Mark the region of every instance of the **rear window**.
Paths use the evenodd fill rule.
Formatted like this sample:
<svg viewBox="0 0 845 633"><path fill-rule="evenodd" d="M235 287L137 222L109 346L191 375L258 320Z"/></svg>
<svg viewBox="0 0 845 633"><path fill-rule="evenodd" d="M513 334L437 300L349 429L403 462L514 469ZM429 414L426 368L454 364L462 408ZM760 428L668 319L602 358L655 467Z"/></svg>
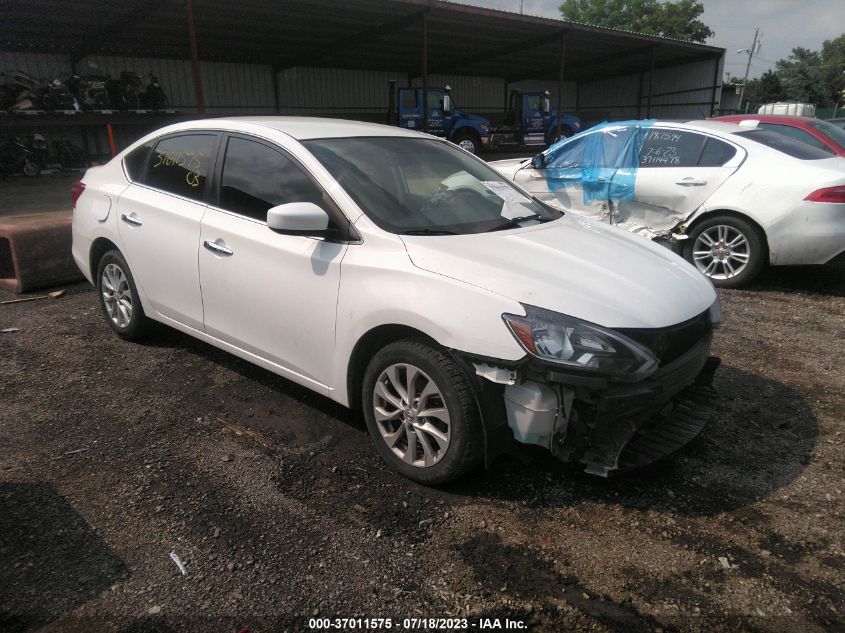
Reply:
<svg viewBox="0 0 845 633"><path fill-rule="evenodd" d="M842 126L844 123L832 124L826 121L811 122L810 125L825 136L834 141L838 145L843 148L845 148L845 130L841 127L837 127L837 125Z"/></svg>
<svg viewBox="0 0 845 633"><path fill-rule="evenodd" d="M749 139L798 159L805 160L818 160L832 157L830 153L819 149L803 142L773 131L761 129L756 129L736 133L734 135Z"/></svg>
<svg viewBox="0 0 845 633"><path fill-rule="evenodd" d="M124 159L125 168L131 180L137 182L143 182L144 171L149 153L153 146L152 140L129 153Z"/></svg>

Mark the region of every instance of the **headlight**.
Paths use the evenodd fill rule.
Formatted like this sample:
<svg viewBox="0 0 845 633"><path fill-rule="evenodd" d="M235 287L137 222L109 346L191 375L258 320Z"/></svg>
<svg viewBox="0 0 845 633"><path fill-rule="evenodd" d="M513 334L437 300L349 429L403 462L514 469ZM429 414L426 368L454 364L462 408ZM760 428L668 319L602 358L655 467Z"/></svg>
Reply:
<svg viewBox="0 0 845 633"><path fill-rule="evenodd" d="M569 368L594 372L630 379L641 379L657 370L658 360L650 350L620 333L573 317L536 307L523 304L527 316L503 314L503 318L515 337L526 351L534 356Z"/></svg>
<svg viewBox="0 0 845 633"><path fill-rule="evenodd" d="M718 295L715 300L708 310L709 318L714 329L720 327L723 322L720 300Z"/></svg>

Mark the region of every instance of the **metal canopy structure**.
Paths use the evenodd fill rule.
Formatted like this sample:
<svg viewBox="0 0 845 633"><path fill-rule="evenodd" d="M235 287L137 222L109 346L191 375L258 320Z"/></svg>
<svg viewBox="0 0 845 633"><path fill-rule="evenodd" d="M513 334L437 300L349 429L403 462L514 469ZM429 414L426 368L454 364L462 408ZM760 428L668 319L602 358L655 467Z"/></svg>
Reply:
<svg viewBox="0 0 845 633"><path fill-rule="evenodd" d="M720 58L724 52L721 48L436 0L225 0L86 0L82 2L62 0L30 0L7 3L0 11L0 49L69 54L73 60L93 54L181 58L191 58L190 30L195 33L196 53L200 60L271 64L277 69L300 66L403 71L414 77L424 74L423 48L427 49L427 72L521 79L558 79L561 74L561 42L565 39L566 80L576 81L617 76L677 64Z"/></svg>

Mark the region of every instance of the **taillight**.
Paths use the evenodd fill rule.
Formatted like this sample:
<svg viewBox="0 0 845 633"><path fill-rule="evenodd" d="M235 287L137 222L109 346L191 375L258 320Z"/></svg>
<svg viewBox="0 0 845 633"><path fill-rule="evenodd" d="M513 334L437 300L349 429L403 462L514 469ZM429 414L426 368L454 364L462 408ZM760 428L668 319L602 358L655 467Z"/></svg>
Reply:
<svg viewBox="0 0 845 633"><path fill-rule="evenodd" d="M72 208L75 209L77 202L79 198L85 190L85 184L81 181L77 181L72 184L71 188Z"/></svg>
<svg viewBox="0 0 845 633"><path fill-rule="evenodd" d="M805 200L810 201L828 203L845 203L845 186L836 186L819 189L815 191L807 196Z"/></svg>

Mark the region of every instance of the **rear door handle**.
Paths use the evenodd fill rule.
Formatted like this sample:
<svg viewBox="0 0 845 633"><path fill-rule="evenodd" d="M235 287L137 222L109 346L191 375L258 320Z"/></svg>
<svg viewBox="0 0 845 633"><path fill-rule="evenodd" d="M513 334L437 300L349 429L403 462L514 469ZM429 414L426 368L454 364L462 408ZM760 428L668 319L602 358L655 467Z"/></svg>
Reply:
<svg viewBox="0 0 845 633"><path fill-rule="evenodd" d="M220 255L229 256L233 255L233 251L227 247L223 244L213 241L205 240L202 245L207 249L215 253Z"/></svg>
<svg viewBox="0 0 845 633"><path fill-rule="evenodd" d="M696 179L691 177L688 177L676 182L675 184L683 186L702 186L707 185L707 180Z"/></svg>
<svg viewBox="0 0 845 633"><path fill-rule="evenodd" d="M121 220L130 225L135 226L140 226L144 223L133 213L127 215L125 213L121 215Z"/></svg>

